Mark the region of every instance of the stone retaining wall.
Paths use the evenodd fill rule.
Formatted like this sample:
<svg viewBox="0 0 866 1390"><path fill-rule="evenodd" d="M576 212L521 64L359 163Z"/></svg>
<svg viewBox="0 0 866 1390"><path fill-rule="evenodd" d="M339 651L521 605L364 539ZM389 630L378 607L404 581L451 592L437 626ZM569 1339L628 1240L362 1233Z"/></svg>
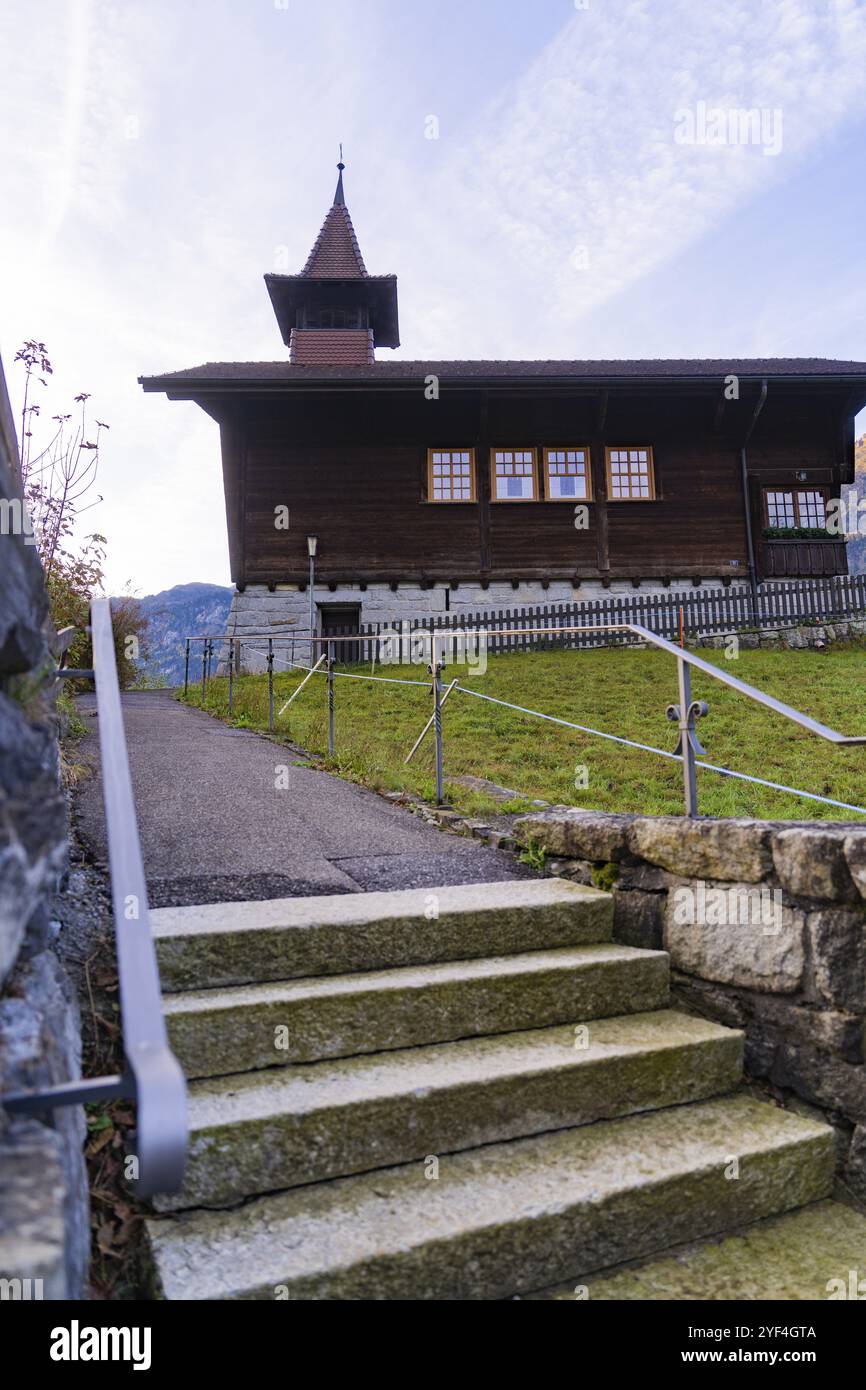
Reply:
<svg viewBox="0 0 866 1390"><path fill-rule="evenodd" d="M38 557L19 526L6 522L0 532L0 1094L60 1083L81 1077L79 1016L74 992L52 945L54 930L48 906L66 862L67 822L65 797L60 787L53 683L45 675L56 663L49 650L48 606ZM84 1289L89 1247L89 1213L83 1146L85 1129L82 1109L70 1107L36 1117L11 1116L0 1106L0 1278L11 1282L2 1286L1 1298L80 1298ZM0 502L20 501L15 434L0 366ZM5 517L17 515L7 507Z"/></svg>
<svg viewBox="0 0 866 1390"><path fill-rule="evenodd" d="M747 1073L782 1092L791 1101L818 1107L835 1127L839 1140L840 1174L857 1197L866 1202L866 825L800 824L610 814L571 808L555 808L519 818L512 829L519 842L544 847L551 871L613 890L615 906L615 938L624 943L670 952L675 994L686 1007L745 1032Z"/></svg>
<svg viewBox="0 0 866 1390"><path fill-rule="evenodd" d="M815 624L751 631L741 631L736 634L739 647L743 650L768 649L789 649L824 648L834 643L862 639L866 634L866 618L851 618L837 621L823 621ZM726 649L731 637L723 635L706 635L697 640L689 640L686 645L691 649L701 648Z"/></svg>

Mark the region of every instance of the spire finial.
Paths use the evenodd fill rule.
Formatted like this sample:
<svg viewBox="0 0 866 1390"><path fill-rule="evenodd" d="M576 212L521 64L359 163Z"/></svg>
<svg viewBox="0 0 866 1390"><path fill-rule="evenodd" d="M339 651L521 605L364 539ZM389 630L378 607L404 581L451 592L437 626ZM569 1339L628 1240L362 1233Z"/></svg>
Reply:
<svg viewBox="0 0 866 1390"><path fill-rule="evenodd" d="M345 167L343 160L343 148L341 142L339 147L340 153L340 158L337 167L339 171L337 187L335 192L334 201L334 206L345 206L345 200L343 188L343 171Z"/></svg>

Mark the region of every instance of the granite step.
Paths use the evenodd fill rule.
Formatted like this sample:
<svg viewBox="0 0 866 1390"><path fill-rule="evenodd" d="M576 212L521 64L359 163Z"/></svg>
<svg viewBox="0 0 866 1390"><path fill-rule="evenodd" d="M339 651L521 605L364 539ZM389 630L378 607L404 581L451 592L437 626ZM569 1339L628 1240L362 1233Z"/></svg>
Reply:
<svg viewBox="0 0 866 1390"><path fill-rule="evenodd" d="M595 1271L754 1222L829 1197L833 1181L834 1143L831 1129L741 1094L514 1140L297 1188L221 1212L194 1211L147 1222L160 1290L168 1300L273 1299L401 1300L506 1298L581 1278Z"/></svg>
<svg viewBox="0 0 866 1390"><path fill-rule="evenodd" d="M184 1192L157 1202L159 1209L228 1205L245 1197L509 1139L707 1098L736 1088L742 1073L743 1034L673 1010L594 1020L580 1036L567 1025L193 1082L189 1093L190 1151Z"/></svg>
<svg viewBox="0 0 866 1390"><path fill-rule="evenodd" d="M530 1300L585 1301L802 1301L866 1299L866 1215L837 1201L824 1200L786 1214L761 1221L745 1229L681 1247L646 1261L636 1262L593 1276L580 1286L571 1282L527 1296Z"/></svg>
<svg viewBox="0 0 866 1390"><path fill-rule="evenodd" d="M384 969L603 942L611 940L613 905L611 895L558 878L445 887L156 909L150 915L163 989L168 992Z"/></svg>
<svg viewBox="0 0 866 1390"><path fill-rule="evenodd" d="M393 1050L465 1038L524 1030L662 1008L668 1002L669 957L664 953L604 943L495 957L173 994L163 1000L170 1043L188 1079Z"/></svg>

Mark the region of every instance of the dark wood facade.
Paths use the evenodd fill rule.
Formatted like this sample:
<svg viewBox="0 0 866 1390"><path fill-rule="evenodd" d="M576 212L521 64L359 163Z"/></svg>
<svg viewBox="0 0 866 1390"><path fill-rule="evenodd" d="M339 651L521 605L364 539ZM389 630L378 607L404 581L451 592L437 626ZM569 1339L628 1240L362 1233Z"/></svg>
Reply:
<svg viewBox="0 0 866 1390"><path fill-rule="evenodd" d="M317 579L323 585L601 580L737 579L845 573L843 541L810 537L808 544L765 537L767 491L802 488L826 501L853 477L854 414L866 401L866 363L802 359L726 361L416 362L376 360L375 350L399 345L396 277L368 274L345 200L342 159L333 202L301 274L265 277L290 362L213 364L142 381L145 389L200 403L220 424L232 577L238 586L307 583L307 535L318 536ZM508 450L589 449L592 486L585 527L575 527L575 503L555 500L521 500L491 495L491 451ZM605 450L651 450L654 480L640 500L617 500ZM455 500L437 500L435 470L432 450L468 450L475 463L474 485ZM276 508L289 508L289 530L275 527Z"/></svg>
<svg viewBox="0 0 866 1390"><path fill-rule="evenodd" d="M362 374L343 369L338 380L298 371L286 381L151 378L145 385L176 398L194 399L220 423L232 576L237 585L305 583L308 569L306 535L318 535L317 577L320 583L459 583L464 581L700 578L749 579L749 555L741 449L746 438L747 493L757 578L846 573L843 540L765 541L765 489L807 487L837 497L841 484L853 478L853 415L866 390L850 381L756 378L740 381L740 400L725 401L723 378L678 380L647 378L593 384L511 376L507 381L440 378L439 400L425 399L425 367L445 369L449 364L399 364L418 372L394 374L398 364L377 364ZM488 462L491 448L509 447L591 446L593 492L586 529L575 529L574 503L544 500L506 503L492 500ZM652 447L656 496L653 500L615 501L607 499L604 448L631 445ZM477 498L471 502L432 502L428 497L428 450L446 446L475 449ZM275 507L289 507L289 530L275 528ZM763 380L769 384L756 421Z"/></svg>

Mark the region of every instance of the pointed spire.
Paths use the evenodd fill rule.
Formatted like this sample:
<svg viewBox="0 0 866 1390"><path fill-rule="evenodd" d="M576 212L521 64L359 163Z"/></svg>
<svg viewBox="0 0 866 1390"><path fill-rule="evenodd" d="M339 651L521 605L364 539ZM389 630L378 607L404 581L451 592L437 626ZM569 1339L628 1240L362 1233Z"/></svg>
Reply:
<svg viewBox="0 0 866 1390"><path fill-rule="evenodd" d="M342 143L340 143L340 159L337 167L339 171L338 180L334 198L334 206L345 206L345 200L343 186L343 172L345 165L343 162L343 154Z"/></svg>
<svg viewBox="0 0 866 1390"><path fill-rule="evenodd" d="M338 180L333 202L301 274L306 277L327 278L364 278L368 274L365 267L344 195L343 182L344 166L341 143Z"/></svg>

